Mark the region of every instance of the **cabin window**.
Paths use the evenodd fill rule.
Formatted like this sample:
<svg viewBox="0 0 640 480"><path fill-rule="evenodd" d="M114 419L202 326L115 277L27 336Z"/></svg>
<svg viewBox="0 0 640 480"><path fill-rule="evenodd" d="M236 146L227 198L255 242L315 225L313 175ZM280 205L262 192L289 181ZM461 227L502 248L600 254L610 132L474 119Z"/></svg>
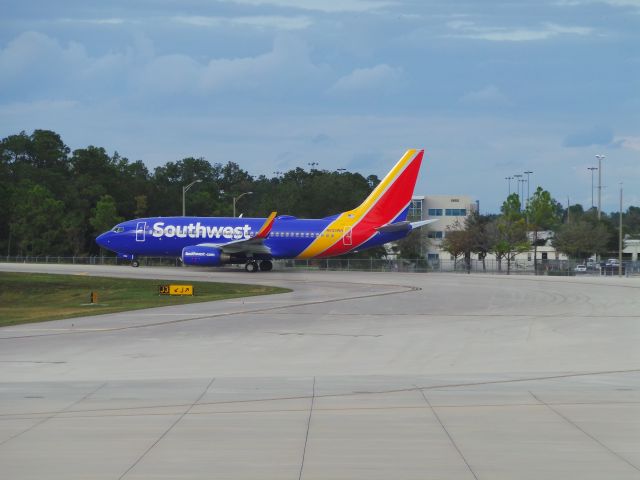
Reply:
<svg viewBox="0 0 640 480"><path fill-rule="evenodd" d="M118 226L116 227L115 227L112 231L116 233L120 233L124 232L124 227Z"/></svg>

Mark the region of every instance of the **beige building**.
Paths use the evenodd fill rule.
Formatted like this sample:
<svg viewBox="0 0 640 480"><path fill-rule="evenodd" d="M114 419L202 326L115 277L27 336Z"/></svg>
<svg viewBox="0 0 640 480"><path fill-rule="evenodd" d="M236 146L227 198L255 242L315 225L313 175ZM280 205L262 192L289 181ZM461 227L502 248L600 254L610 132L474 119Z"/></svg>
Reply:
<svg viewBox="0 0 640 480"><path fill-rule="evenodd" d="M407 218L412 221L432 219L439 220L422 228L422 230L428 239L424 244L424 257L433 260L444 258L449 259L449 254L443 252L440 247L448 229L452 229L456 224L463 225L466 217L478 209L478 204L468 196L462 195L428 195L424 196L413 195Z"/></svg>
<svg viewBox="0 0 640 480"><path fill-rule="evenodd" d="M456 224L463 226L467 216L478 210L478 203L473 201L471 197L464 195L429 195L425 196L413 195L408 215L408 219L413 221L431 219L439 220L422 228L423 232L428 240L424 242L423 256L430 260L451 260L451 255L441 249L442 240L446 237L447 231L455 228ZM552 244L552 232L538 232L540 243L537 249L537 257L539 261L552 260L566 260L567 256L556 251ZM533 246L530 251L520 253L516 255L514 260L523 266L532 266L534 262L534 251ZM529 236L532 241L533 236L530 231ZM492 258L491 254L488 258Z"/></svg>

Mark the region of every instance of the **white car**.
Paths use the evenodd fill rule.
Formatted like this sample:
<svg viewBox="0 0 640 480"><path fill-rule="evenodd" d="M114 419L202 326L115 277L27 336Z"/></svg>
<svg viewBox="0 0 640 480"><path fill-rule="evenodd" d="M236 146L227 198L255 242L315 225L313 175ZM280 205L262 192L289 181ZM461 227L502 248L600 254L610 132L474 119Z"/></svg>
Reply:
<svg viewBox="0 0 640 480"><path fill-rule="evenodd" d="M576 265L576 266L574 269L575 272L586 272L587 270L587 266L583 264L578 264L580 265Z"/></svg>

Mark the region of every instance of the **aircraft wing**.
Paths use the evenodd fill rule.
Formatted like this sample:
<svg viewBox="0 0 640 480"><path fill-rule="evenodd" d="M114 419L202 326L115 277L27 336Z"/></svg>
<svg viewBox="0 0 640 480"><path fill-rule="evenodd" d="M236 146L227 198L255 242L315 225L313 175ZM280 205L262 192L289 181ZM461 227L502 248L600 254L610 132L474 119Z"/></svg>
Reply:
<svg viewBox="0 0 640 480"><path fill-rule="evenodd" d="M265 254L270 254L271 252L268 247L264 245L264 239L267 238L273 226L277 212L272 212L255 236L247 239L245 238L236 240L222 244L207 243L200 245L220 248L222 252L231 254L236 253Z"/></svg>

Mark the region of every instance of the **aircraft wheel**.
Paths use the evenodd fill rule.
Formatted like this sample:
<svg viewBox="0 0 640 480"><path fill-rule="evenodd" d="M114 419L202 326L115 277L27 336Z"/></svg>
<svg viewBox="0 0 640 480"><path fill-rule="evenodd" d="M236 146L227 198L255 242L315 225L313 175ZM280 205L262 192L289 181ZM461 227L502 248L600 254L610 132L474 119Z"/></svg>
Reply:
<svg viewBox="0 0 640 480"><path fill-rule="evenodd" d="M261 261L259 266L261 271L270 271L273 269L273 265L271 261L267 260L262 260L264 261Z"/></svg>
<svg viewBox="0 0 640 480"><path fill-rule="evenodd" d="M256 262L250 261L252 262L248 262L245 266L245 270L248 272L256 272L258 269L258 265Z"/></svg>
<svg viewBox="0 0 640 480"><path fill-rule="evenodd" d="M136 260L134 260L131 262L131 266L134 267L139 267L139 262Z"/></svg>

